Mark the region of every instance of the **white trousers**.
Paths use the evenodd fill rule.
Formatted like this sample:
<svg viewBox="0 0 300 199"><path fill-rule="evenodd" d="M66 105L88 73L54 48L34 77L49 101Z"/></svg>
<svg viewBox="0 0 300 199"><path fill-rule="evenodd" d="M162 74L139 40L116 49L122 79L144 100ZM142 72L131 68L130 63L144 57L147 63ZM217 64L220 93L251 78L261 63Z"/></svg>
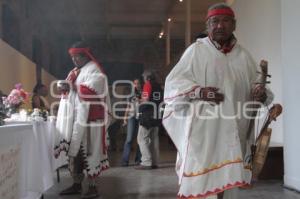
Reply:
<svg viewBox="0 0 300 199"><path fill-rule="evenodd" d="M141 165L146 166L157 166L158 162L159 154L159 135L158 137L159 128L157 127L152 127L148 129L140 125L139 127L137 139L140 149L142 157L141 158Z"/></svg>

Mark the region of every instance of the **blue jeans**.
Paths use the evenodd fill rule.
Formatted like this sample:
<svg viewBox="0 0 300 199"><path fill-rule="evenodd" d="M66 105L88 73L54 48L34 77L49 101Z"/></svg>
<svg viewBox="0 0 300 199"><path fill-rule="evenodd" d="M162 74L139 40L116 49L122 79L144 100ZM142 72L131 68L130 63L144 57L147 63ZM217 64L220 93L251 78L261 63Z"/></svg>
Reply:
<svg viewBox="0 0 300 199"><path fill-rule="evenodd" d="M134 139L138 138L137 137L139 122L135 117L132 117L128 119L127 126L127 137L125 142L124 147L122 158L122 164L128 164L131 150ZM135 163L139 163L141 160L141 153L138 145L137 148L135 159Z"/></svg>

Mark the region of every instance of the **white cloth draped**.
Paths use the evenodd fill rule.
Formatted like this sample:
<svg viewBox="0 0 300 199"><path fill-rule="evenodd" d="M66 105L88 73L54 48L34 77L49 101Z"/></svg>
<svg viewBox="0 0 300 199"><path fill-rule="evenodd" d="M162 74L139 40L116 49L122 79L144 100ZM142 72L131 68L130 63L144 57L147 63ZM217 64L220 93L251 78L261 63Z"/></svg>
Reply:
<svg viewBox="0 0 300 199"><path fill-rule="evenodd" d="M58 156L62 150L69 156L75 157L77 154L80 148L82 148L87 166L86 170L89 176L94 177L99 175L102 170L106 169L109 165L106 150L103 150L107 137L107 131L106 131L110 121L110 100L108 91L108 87L106 75L102 73L94 61L90 61L80 69L80 72L75 82L77 86L81 85L85 86L94 91L97 95L87 97L100 98L105 105L105 117L104 121L101 120L89 123L89 129L87 126L89 111L91 102L81 100L81 99L77 91L72 89L67 96L62 97L58 111L57 124L58 133L56 141L56 146L55 155ZM87 133L88 129L90 133L90 143L87 142ZM89 144L89 149L87 148Z"/></svg>
<svg viewBox="0 0 300 199"><path fill-rule="evenodd" d="M230 53L224 54L217 50L208 38L198 40L188 48L166 79L164 96L166 104L163 123L178 151L176 167L176 171L179 177L179 181L180 187L178 196L184 198L189 196L198 197L205 197L216 194L217 192L243 185L249 184L251 179L251 171L247 168L249 162L244 161L250 154L250 145L253 141L253 134L248 140L246 135L249 124L249 120L243 115L243 105L247 102L251 101L251 88L258 77L256 72L259 70L248 52L240 46L236 44ZM203 87L215 87L219 88L219 92L224 94L224 101L218 105L201 101L193 98L195 94L194 90ZM241 114L237 115L240 109Z"/></svg>
<svg viewBox="0 0 300 199"><path fill-rule="evenodd" d="M18 182L19 190L17 198L28 199L39 198L41 194L53 186L54 182L53 175L54 170L66 163L66 159L60 159L60 161L55 160L53 156L54 139L55 131L55 124L51 122L18 122L8 121L6 125L0 127L0 149L4 150L14 146L20 146L20 160L17 166L19 168L18 175Z"/></svg>

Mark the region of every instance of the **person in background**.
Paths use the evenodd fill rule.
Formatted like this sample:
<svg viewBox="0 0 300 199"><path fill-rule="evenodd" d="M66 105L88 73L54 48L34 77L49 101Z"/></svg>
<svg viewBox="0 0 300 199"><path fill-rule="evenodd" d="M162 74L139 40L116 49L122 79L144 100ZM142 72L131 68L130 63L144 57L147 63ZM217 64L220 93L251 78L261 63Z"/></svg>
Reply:
<svg viewBox="0 0 300 199"><path fill-rule="evenodd" d="M138 120L137 115L136 115L139 102L141 98L141 89L142 84L140 78L136 78L133 80L134 92L127 100L128 104L127 105L126 111L124 116L123 125L127 125L127 135L126 140L124 144L124 146L122 158L122 166L126 167L129 163L130 153L134 142L137 137L138 130L139 124ZM137 165L140 163L141 159L141 153L138 145L137 147L135 157L135 164Z"/></svg>
<svg viewBox="0 0 300 199"><path fill-rule="evenodd" d="M156 81L156 79L153 73L147 74L145 71L144 76L144 81L145 81L139 107L139 127L137 140L142 154L141 161L140 165L135 169L142 170L155 169L158 167L159 149L159 127L161 123L159 111L160 105L161 100L162 102L162 91L160 85Z"/></svg>
<svg viewBox="0 0 300 199"><path fill-rule="evenodd" d="M45 97L48 95L48 88L43 84L40 83L36 84L33 90L32 101L32 109L37 108L43 110L48 110L50 109L49 104Z"/></svg>

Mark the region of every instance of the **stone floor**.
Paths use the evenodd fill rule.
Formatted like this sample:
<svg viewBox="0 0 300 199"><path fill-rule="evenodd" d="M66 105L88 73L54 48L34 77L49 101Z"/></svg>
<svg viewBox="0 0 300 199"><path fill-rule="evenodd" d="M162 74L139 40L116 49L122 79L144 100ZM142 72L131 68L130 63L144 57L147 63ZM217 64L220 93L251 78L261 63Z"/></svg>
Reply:
<svg viewBox="0 0 300 199"><path fill-rule="evenodd" d="M174 164L176 156L176 152L170 144L163 137L161 144L160 164L158 169L152 170L135 170L133 165L126 167L120 167L121 151L122 147L117 147L117 150L110 153L111 165L112 167L108 170L104 172L97 182L98 189L102 196L101 199L172 199L176 198L176 193L178 189L177 182L177 178L174 169ZM239 198L246 199L300 199L300 194L283 188L281 181L259 181L254 187L253 189L247 190L239 190ZM61 169L60 172L61 178L61 182L56 184L44 194L44 199L79 199L81 196L65 196L63 197L58 194L61 190L70 185L72 181L66 169Z"/></svg>

